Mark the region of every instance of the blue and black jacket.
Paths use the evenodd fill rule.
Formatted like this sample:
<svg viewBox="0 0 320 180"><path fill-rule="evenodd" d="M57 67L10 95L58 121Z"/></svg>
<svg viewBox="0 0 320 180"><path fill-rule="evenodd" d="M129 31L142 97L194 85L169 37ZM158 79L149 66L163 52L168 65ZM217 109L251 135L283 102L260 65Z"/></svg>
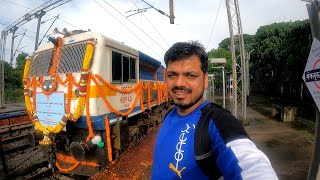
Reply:
<svg viewBox="0 0 320 180"><path fill-rule="evenodd" d="M151 179L208 179L208 176L206 176L198 165L195 159L195 153L194 142L195 130L202 113L200 109L210 102L206 101L186 116L180 116L175 108L168 114L157 136L157 139L155 144L154 159ZM269 160L255 145L248 137L245 132L243 136L239 136L238 129L243 128L240 123L235 123L227 118L223 118L216 122L214 120L209 122L208 130L212 149L215 154L216 167L211 167L213 172L217 168L225 180L232 179L278 179L271 165Z"/></svg>

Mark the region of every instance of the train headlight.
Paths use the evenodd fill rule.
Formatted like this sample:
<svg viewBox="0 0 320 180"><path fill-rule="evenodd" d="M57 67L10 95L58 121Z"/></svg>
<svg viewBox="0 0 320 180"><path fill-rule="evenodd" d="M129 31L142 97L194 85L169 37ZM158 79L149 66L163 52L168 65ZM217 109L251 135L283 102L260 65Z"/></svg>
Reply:
<svg viewBox="0 0 320 180"><path fill-rule="evenodd" d="M43 90L45 90L47 92L51 90L54 86L54 84L53 80L45 80L42 85Z"/></svg>

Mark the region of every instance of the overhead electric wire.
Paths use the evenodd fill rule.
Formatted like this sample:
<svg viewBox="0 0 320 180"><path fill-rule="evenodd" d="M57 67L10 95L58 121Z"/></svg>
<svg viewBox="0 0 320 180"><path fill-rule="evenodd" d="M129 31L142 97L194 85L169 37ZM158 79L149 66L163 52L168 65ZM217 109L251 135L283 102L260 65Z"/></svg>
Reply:
<svg viewBox="0 0 320 180"><path fill-rule="evenodd" d="M19 6L24 8L32 10L31 9L31 8L18 4L7 0L0 0L2 1L10 3L14 5ZM72 24L71 23L64 20L59 17L58 21L59 20L60 20L65 23L74 27L80 30L82 30L82 28L80 28ZM47 15L53 18L55 17L57 17L49 14L48 14ZM34 33L36 33L35 31Z"/></svg>
<svg viewBox="0 0 320 180"><path fill-rule="evenodd" d="M40 45L47 34L49 30L50 30L52 26L59 17L60 13L55 17L55 18L53 22L52 22L50 26L47 30L45 34L42 38L38 44L39 45Z"/></svg>
<svg viewBox="0 0 320 180"><path fill-rule="evenodd" d="M25 28L20 27L19 29L26 30L29 32L35 33L36 35L36 32L29 30L28 30ZM9 26L10 25L6 24L0 22L0 24L5 26ZM3 30L2 28L1 32Z"/></svg>
<svg viewBox="0 0 320 180"><path fill-rule="evenodd" d="M131 11L132 10L135 5L136 7L135 3L136 4L138 0L136 0L136 1L132 7L131 7L129 11Z"/></svg>
<svg viewBox="0 0 320 180"><path fill-rule="evenodd" d="M140 38L131 30L125 25L117 18L105 8L99 3L95 0L92 0L96 3L102 8L110 15L114 18L122 25L130 32L138 39L147 47L158 56L161 57L160 55L159 55L150 47Z"/></svg>
<svg viewBox="0 0 320 180"><path fill-rule="evenodd" d="M167 42L163 37L154 26L149 20L143 13L142 11L141 13L147 20L155 30L158 34L168 46L169 48L170 46ZM136 3L132 1L134 0L131 0L134 4L136 7L136 8L140 9L139 8L136 4Z"/></svg>
<svg viewBox="0 0 320 180"><path fill-rule="evenodd" d="M207 48L208 50L209 46L211 40L212 34L216 24L220 9L221 8L222 0L220 0L219 8L218 9L214 23L212 28L210 36L208 42L206 50Z"/></svg>
<svg viewBox="0 0 320 180"><path fill-rule="evenodd" d="M25 28L19 28L19 29L28 31L29 32L36 33ZM35 39L35 37L28 35L24 35L27 37ZM7 26L9 26L7 24L1 23L0 24ZM24 33L20 34L15 34L17 35L21 35ZM0 30L1 32L3 29Z"/></svg>
<svg viewBox="0 0 320 180"><path fill-rule="evenodd" d="M16 53L17 52L23 38L24 37L27 30L25 30L25 31L19 42L17 47L16 48L15 53L14 51L13 57L15 57Z"/></svg>
<svg viewBox="0 0 320 180"><path fill-rule="evenodd" d="M58 20L59 20L74 27L78 29L79 30L83 30L83 29L78 27L73 24L71 24L71 23L64 20L59 17ZM51 15L50 15L50 16L54 17Z"/></svg>
<svg viewBox="0 0 320 180"><path fill-rule="evenodd" d="M32 10L31 8L18 4L17 3L6 0L0 0L11 4L13 4L21 7Z"/></svg>
<svg viewBox="0 0 320 180"><path fill-rule="evenodd" d="M125 16L119 11L110 4L107 2L105 1L107 0L103 0L103 1L116 11L125 18L137 28L141 31L155 43L161 48L165 51L165 49L151 37L139 27Z"/></svg>

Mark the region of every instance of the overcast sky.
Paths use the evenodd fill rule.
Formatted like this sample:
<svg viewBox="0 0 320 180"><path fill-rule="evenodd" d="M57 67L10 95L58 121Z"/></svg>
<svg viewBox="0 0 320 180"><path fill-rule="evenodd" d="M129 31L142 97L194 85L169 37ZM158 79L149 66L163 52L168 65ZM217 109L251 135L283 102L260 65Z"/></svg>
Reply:
<svg viewBox="0 0 320 180"><path fill-rule="evenodd" d="M40 34L40 41L53 21L52 17L60 14L60 18L52 26L48 33L51 34L56 26L60 31L64 28L71 30L79 29L86 30L90 29L93 32L97 32L116 40L124 43L149 55L163 62L163 56L166 50L175 42L182 41L196 40L201 42L205 47L207 51L218 47L218 43L229 36L229 32L226 5L225 0L204 0L198 1L174 0L174 4L175 24L170 24L168 17L164 16L153 9L149 9L145 12L125 18L131 14L126 11L149 7L145 3L140 0L73 0L61 6L48 12L41 20L46 22L41 25ZM290 21L303 20L308 18L306 3L300 0L239 0L240 11L241 15L243 32L247 34L255 34L259 27L276 22L285 22ZM0 30L2 30L31 10L46 2L42 0L0 0ZM18 49L22 48L21 51L32 53L34 49L35 36L37 20L34 19L21 27L17 32L18 36L15 39L15 48L16 50L23 33L27 28L26 35L22 40ZM169 0L144 0L157 8L169 14ZM11 34L7 36L6 61L9 61L11 41ZM213 25L217 16L217 20L215 26ZM43 42L47 41L46 37Z"/></svg>

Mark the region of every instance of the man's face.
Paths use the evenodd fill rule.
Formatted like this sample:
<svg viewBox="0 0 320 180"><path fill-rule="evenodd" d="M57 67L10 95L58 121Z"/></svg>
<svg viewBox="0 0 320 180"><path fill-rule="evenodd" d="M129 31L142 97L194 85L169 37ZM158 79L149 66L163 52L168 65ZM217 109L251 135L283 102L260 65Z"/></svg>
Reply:
<svg viewBox="0 0 320 180"><path fill-rule="evenodd" d="M169 63L167 69L167 76L166 81L168 88L168 92L177 106L182 109L187 109L193 106L192 110L202 103L203 97L204 89L208 87L208 73L204 74L201 68L201 63L199 58L195 55L194 55L184 60L179 60Z"/></svg>

